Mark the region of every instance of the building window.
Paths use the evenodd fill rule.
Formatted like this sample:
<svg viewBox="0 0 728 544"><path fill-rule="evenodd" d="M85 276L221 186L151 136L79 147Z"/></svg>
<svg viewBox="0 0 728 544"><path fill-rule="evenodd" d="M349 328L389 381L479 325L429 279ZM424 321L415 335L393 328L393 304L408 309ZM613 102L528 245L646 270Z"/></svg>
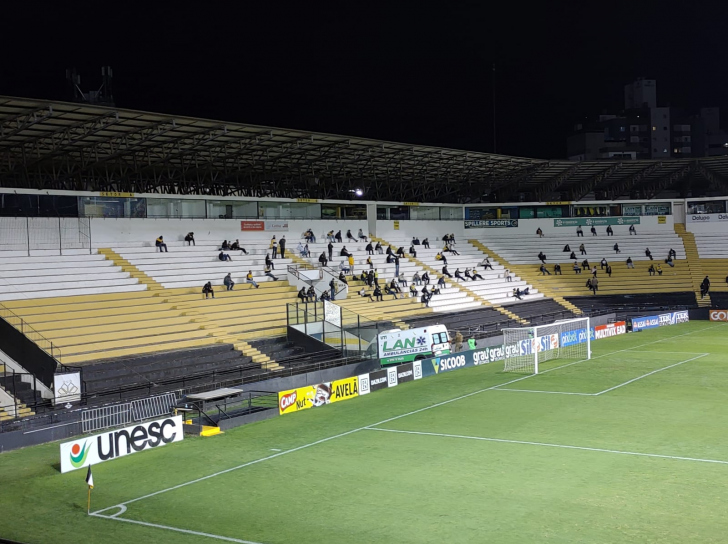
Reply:
<svg viewBox="0 0 728 544"><path fill-rule="evenodd" d="M657 129L656 126L653 126L652 129L654 131L658 130Z"/></svg>

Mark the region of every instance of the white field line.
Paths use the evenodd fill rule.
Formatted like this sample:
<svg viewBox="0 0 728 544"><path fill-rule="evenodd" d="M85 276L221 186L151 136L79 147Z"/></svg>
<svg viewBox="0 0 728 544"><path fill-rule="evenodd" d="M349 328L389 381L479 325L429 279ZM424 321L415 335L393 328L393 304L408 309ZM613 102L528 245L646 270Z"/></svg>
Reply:
<svg viewBox="0 0 728 544"><path fill-rule="evenodd" d="M534 375L528 375L500 384L486 388L397 416L343 433L339 434L255 460L171 487L117 504L94 512L90 514L96 517L139 524L157 528L187 533L246 544L258 544L243 540L237 540L222 536L205 533L199 533L174 527L147 523L129 519L117 517L126 511L126 505L170 491L174 490L262 462L269 460L357 432L399 419L476 395L486 391L492 390L533 377ZM713 327L705 327L705 328L675 336L645 343L634 347L620 350L592 358L591 360L636 348L643 347L675 338L701 332ZM589 360L585 359L549 369L543 373L574 365ZM116 508L122 510L111 516L100 513Z"/></svg>
<svg viewBox="0 0 728 544"><path fill-rule="evenodd" d="M494 438L426 432L400 430L370 427L366 430L404 434L451 438L483 441L490 442L538 446L577 450L645 457L719 464L728 465L728 461L722 460L708 459L637 452L569 445L527 441Z"/></svg>
<svg viewBox="0 0 728 544"><path fill-rule="evenodd" d="M557 391L532 390L524 389L499 388L495 388L494 391L506 391L519 392L532 393L555 394L566 395L589 396L595 396L596 393L567 392Z"/></svg>
<svg viewBox="0 0 728 544"><path fill-rule="evenodd" d="M695 360L710 355L709 353L703 353L698 356L663 367L650 372L627 381L602 391L595 393L572 392L554 391L520 389L504 388L495 388L494 391L508 391L532 393L557 394L566 395L589 396L598 396L614 390L639 380L654 374ZM653 353L651 352L639 352L642 353Z"/></svg>
<svg viewBox="0 0 728 544"><path fill-rule="evenodd" d="M615 386L594 394L595 397L622 387L662 371L699 359L711 354L707 353L704 353L697 356L659 369L652 371L641 376L637 377Z"/></svg>

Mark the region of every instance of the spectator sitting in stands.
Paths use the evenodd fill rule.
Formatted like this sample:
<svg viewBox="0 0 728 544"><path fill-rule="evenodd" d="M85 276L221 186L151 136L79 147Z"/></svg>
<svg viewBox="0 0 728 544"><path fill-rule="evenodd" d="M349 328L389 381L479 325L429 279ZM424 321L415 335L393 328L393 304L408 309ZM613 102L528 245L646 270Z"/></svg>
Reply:
<svg viewBox="0 0 728 544"><path fill-rule="evenodd" d="M334 237L336 242L341 243L342 243L342 237L341 230L338 230Z"/></svg>
<svg viewBox="0 0 728 544"><path fill-rule="evenodd" d="M312 284L307 291L306 293L309 301L316 302L318 297L315 291L315 289Z"/></svg>
<svg viewBox="0 0 728 544"><path fill-rule="evenodd" d="M422 280L418 272L416 271L413 276L412 281L413 284L418 286L422 284Z"/></svg>
<svg viewBox="0 0 728 544"><path fill-rule="evenodd" d="M409 288L410 296L411 297L413 298L417 296L418 295L418 291L417 287L413 284L411 284Z"/></svg>
<svg viewBox="0 0 728 544"><path fill-rule="evenodd" d="M305 256L304 255L304 247L302 242L299 242L296 249L301 257Z"/></svg>
<svg viewBox="0 0 728 544"><path fill-rule="evenodd" d="M569 259L572 260L576 260L576 257L575 252L572 251L570 254Z"/></svg>
<svg viewBox="0 0 728 544"><path fill-rule="evenodd" d="M422 282L424 285L428 285L430 282L430 278L427 272L425 271L422 276Z"/></svg>
<svg viewBox="0 0 728 544"><path fill-rule="evenodd" d="M243 254L248 255L248 252L242 247L241 247L238 239L236 239L236 241L231 245L230 249L233 250L240 250L242 255Z"/></svg>
<svg viewBox="0 0 728 544"><path fill-rule="evenodd" d="M224 278L223 283L224 285L227 289L229 291L233 290L233 288L235 284L231 277L231 273L228 273Z"/></svg>
<svg viewBox="0 0 728 544"><path fill-rule="evenodd" d="M218 259L221 261L232 261L230 255L221 251L218 256Z"/></svg>
<svg viewBox="0 0 728 544"><path fill-rule="evenodd" d="M366 281L367 285L371 288L374 284L374 270L369 270Z"/></svg>
<svg viewBox="0 0 728 544"><path fill-rule="evenodd" d="M545 264L541 264L539 269L542 275L551 275L547 268L546 269Z"/></svg>
<svg viewBox="0 0 728 544"><path fill-rule="evenodd" d="M611 226L612 225L608 225L606 229L606 232L608 236L613 236L613 230Z"/></svg>
<svg viewBox="0 0 728 544"><path fill-rule="evenodd" d="M571 250L569 244L566 244L564 247L563 252L570 252Z"/></svg>
<svg viewBox="0 0 728 544"><path fill-rule="evenodd" d="M318 260L322 267L326 267L328 264L328 260L325 252L322 252L320 255Z"/></svg>
<svg viewBox="0 0 728 544"><path fill-rule="evenodd" d="M595 277L596 279L597 273L597 268L598 267L594 266L591 271L594 278Z"/></svg>
<svg viewBox="0 0 728 544"><path fill-rule="evenodd" d="M365 250L366 250L368 255L372 255L374 254L374 250L373 246L371 242L370 242L366 245Z"/></svg>
<svg viewBox="0 0 728 544"><path fill-rule="evenodd" d="M337 268L342 272L348 273L350 269L349 265L348 260L342 260Z"/></svg>
<svg viewBox="0 0 728 544"><path fill-rule="evenodd" d="M268 266L267 265L264 269L264 275L268 277L272 278L273 281L278 281L278 278L272 274L272 269Z"/></svg>
<svg viewBox="0 0 728 544"><path fill-rule="evenodd" d="M576 260L575 262L574 260L573 269L575 272L575 274L581 274L581 268Z"/></svg>
<svg viewBox="0 0 728 544"><path fill-rule="evenodd" d="M606 267L606 272L609 277L611 277L612 272L612 268L611 265L608 264Z"/></svg>
<svg viewBox="0 0 728 544"><path fill-rule="evenodd" d="M212 287L211 282L208 281L203 287L201 292L205 295L205 299L207 299L210 294L214 300L215 297L214 292L214 291Z"/></svg>
<svg viewBox="0 0 728 544"><path fill-rule="evenodd" d="M345 275L343 271L339 274L338 278L341 282L348 286L348 282Z"/></svg>
<svg viewBox="0 0 728 544"><path fill-rule="evenodd" d="M230 250L230 246L227 240L224 240L221 245L221 250Z"/></svg>
<svg viewBox="0 0 728 544"><path fill-rule="evenodd" d="M381 290L379 286L376 286L374 289L373 293L372 293L376 301L383 301L383 295Z"/></svg>
<svg viewBox="0 0 728 544"><path fill-rule="evenodd" d="M674 267L674 263L672 259L672 257L668 256L669 257L665 260L665 264L669 265L670 267Z"/></svg>
<svg viewBox="0 0 728 544"><path fill-rule="evenodd" d="M424 239L422 242L423 247L427 249L430 249L429 242L428 238L424 238Z"/></svg>
<svg viewBox="0 0 728 544"><path fill-rule="evenodd" d="M253 270L249 270L248 274L246 276L246 282L251 284L254 288L259 288L259 285L254 281L252 271Z"/></svg>
<svg viewBox="0 0 728 544"><path fill-rule="evenodd" d="M164 244L163 236L160 235L156 240L155 244L159 251L160 252L165 251L163 252L168 252L167 246L165 242Z"/></svg>
<svg viewBox="0 0 728 544"><path fill-rule="evenodd" d="M453 276L448 272L446 264L442 269L442 274L447 276L447 277L451 279Z"/></svg>
<svg viewBox="0 0 728 544"><path fill-rule="evenodd" d="M617 255L618 254L621 253L621 249L620 251L618 243L615 243L613 247L613 249Z"/></svg>
<svg viewBox="0 0 728 544"><path fill-rule="evenodd" d="M586 285L585 285L588 290L591 290L591 278L590 278L586 280Z"/></svg>
<svg viewBox="0 0 728 544"><path fill-rule="evenodd" d="M398 280L399 284L405 286L403 287L407 287L407 281L404 275L404 273L400 273L398 277Z"/></svg>
<svg viewBox="0 0 728 544"><path fill-rule="evenodd" d="M421 292L422 293L421 300L422 303L425 304L425 307L429 307L429 302L431 298L431 294L428 291L426 285Z"/></svg>
<svg viewBox="0 0 728 544"><path fill-rule="evenodd" d="M537 228L536 234L540 237L544 237L544 235L542 230L539 226L539 228Z"/></svg>
<svg viewBox="0 0 728 544"><path fill-rule="evenodd" d="M420 241L419 240L416 236L412 238L412 245L420 245Z"/></svg>
<svg viewBox="0 0 728 544"><path fill-rule="evenodd" d="M315 243L316 239L312 229L308 229L304 234L304 237L307 243Z"/></svg>
<svg viewBox="0 0 728 544"><path fill-rule="evenodd" d="M634 268L634 265L632 260L631 257L628 257L628 258L626 261L627 268Z"/></svg>
<svg viewBox="0 0 728 544"><path fill-rule="evenodd" d="M343 246L340 252L340 256L347 257L352 254L346 249L346 246Z"/></svg>
<svg viewBox="0 0 728 544"><path fill-rule="evenodd" d="M646 248L645 252L645 256L649 258L651 260L653 260L653 257L649 248Z"/></svg>
<svg viewBox="0 0 728 544"><path fill-rule="evenodd" d="M331 295L330 295L328 290L326 290L322 293L321 297L321 301L330 301L331 299Z"/></svg>
<svg viewBox="0 0 728 544"><path fill-rule="evenodd" d="M389 255L394 255L394 250L393 252L392 246L388 246L386 251L386 255L391 256Z"/></svg>
<svg viewBox="0 0 728 544"><path fill-rule="evenodd" d="M668 253L668 258L676 258L676 251L672 248L671 247Z"/></svg>
<svg viewBox="0 0 728 544"><path fill-rule="evenodd" d="M443 252L448 251L453 255L461 255L451 246L447 246L447 245L443 248Z"/></svg>
<svg viewBox="0 0 728 544"><path fill-rule="evenodd" d="M350 241L356 242L356 240L353 236L351 232L351 230L347 230L347 235L346 233L347 238L347 241L352 240Z"/></svg>
<svg viewBox="0 0 728 544"><path fill-rule="evenodd" d="M334 231L332 230L328 232L326 236L326 240L330 242L334 242L335 240L335 238Z"/></svg>
<svg viewBox="0 0 728 544"><path fill-rule="evenodd" d="M562 272L560 264L556 263L554 266L554 275L562 275Z"/></svg>
<svg viewBox="0 0 728 544"><path fill-rule="evenodd" d="M634 225L632 223L629 228L629 235L636 235L636 230Z"/></svg>
<svg viewBox="0 0 728 544"><path fill-rule="evenodd" d="M371 299L371 295L368 295L365 288L363 286L358 292L357 294L361 297L363 298L367 298L367 297Z"/></svg>
<svg viewBox="0 0 728 544"><path fill-rule="evenodd" d="M303 249L303 252L301 256L304 257L309 258L310 256L310 250L308 244L309 243L306 243Z"/></svg>
<svg viewBox="0 0 728 544"><path fill-rule="evenodd" d="M481 280L483 280L483 277L477 273L477 272L474 268L471 275L470 268L466 268L465 272L465 276L470 279L474 281Z"/></svg>
<svg viewBox="0 0 728 544"><path fill-rule="evenodd" d="M656 270L657 274L661 276L663 272L660 264L658 264Z"/></svg>
<svg viewBox="0 0 728 544"><path fill-rule="evenodd" d="M401 293L401 289L397 283L397 282L396 278L393 278L389 284L389 290L394 293Z"/></svg>
<svg viewBox="0 0 728 544"><path fill-rule="evenodd" d="M523 290L522 294L525 296L529 295L530 293L530 289L531 288L527 287Z"/></svg>
<svg viewBox="0 0 728 544"><path fill-rule="evenodd" d="M417 254L414 245L411 245L409 249L409 253L413 258L417 258Z"/></svg>
<svg viewBox="0 0 728 544"><path fill-rule="evenodd" d="M583 270L586 270L590 268L590 266L588 260L585 259L582 263L582 266Z"/></svg>
<svg viewBox="0 0 728 544"><path fill-rule="evenodd" d="M302 304L304 302L308 302L308 298L305 287L302 287L296 296L301 300Z"/></svg>
<svg viewBox="0 0 728 544"><path fill-rule="evenodd" d="M655 264L651 264L648 269L648 274L651 276L655 275L656 271L654 265Z"/></svg>
<svg viewBox="0 0 728 544"><path fill-rule="evenodd" d="M379 254L383 254L383 249L380 243L381 242L377 242L375 247L375 251Z"/></svg>
<svg viewBox="0 0 728 544"><path fill-rule="evenodd" d="M440 294L439 288L444 288L446 287L446 283L443 276L440 276L436 285L437 293L435 294Z"/></svg>
<svg viewBox="0 0 728 544"><path fill-rule="evenodd" d="M597 232L595 227L593 225L590 230L592 234L592 236L597 236Z"/></svg>
<svg viewBox="0 0 728 544"><path fill-rule="evenodd" d="M603 270L607 265L608 267L608 262L607 262L606 258L603 258L600 263L600 268Z"/></svg>
<svg viewBox="0 0 728 544"><path fill-rule="evenodd" d="M583 237L583 231L581 226L578 226L576 232L577 236L579 236Z"/></svg>
<svg viewBox="0 0 728 544"><path fill-rule="evenodd" d="M504 278L505 278L507 282L512 282L512 278L508 269L504 269Z"/></svg>
<svg viewBox="0 0 728 544"><path fill-rule="evenodd" d="M358 238L363 241L368 242L368 240L366 236L364 234L361 228L358 231Z"/></svg>
<svg viewBox="0 0 728 544"><path fill-rule="evenodd" d="M443 264L447 264L447 260L443 253L439 253L435 256L435 260L439 260L443 262Z"/></svg>
<svg viewBox="0 0 728 544"><path fill-rule="evenodd" d="M362 271L360 276L359 279L361 281L365 283L366 285L367 281L368 275L366 271Z"/></svg>
<svg viewBox="0 0 728 544"><path fill-rule="evenodd" d="M370 258L372 257L368 257L366 261L366 264L369 265L369 268L372 269L374 268L372 259Z"/></svg>
<svg viewBox="0 0 728 544"><path fill-rule="evenodd" d="M488 257L487 257L481 261L480 265L484 267L484 270L490 269L493 270L492 264L490 262Z"/></svg>
<svg viewBox="0 0 728 544"><path fill-rule="evenodd" d="M393 262L394 262L394 257L392 254L388 254L386 257L385 261L388 265L389 264Z"/></svg>
<svg viewBox="0 0 728 544"><path fill-rule="evenodd" d="M516 288L514 288L512 292L512 296L518 299L518 300L522 300L521 293L520 289Z"/></svg>
<svg viewBox="0 0 728 544"><path fill-rule="evenodd" d="M405 251L403 247L404 246L400 246L397 251L396 254L398 257L403 258L405 257Z"/></svg>
<svg viewBox="0 0 728 544"><path fill-rule="evenodd" d="M459 269L457 267L454 275L456 279L464 281L468 281L466 279L461 273Z"/></svg>
<svg viewBox="0 0 728 544"><path fill-rule="evenodd" d="M265 259L265 265L266 267L270 266L270 268L274 270L275 268L273 261L271 259L269 254L266 254Z"/></svg>
<svg viewBox="0 0 728 544"><path fill-rule="evenodd" d="M542 263L545 263L546 257L544 253L543 252L539 252L539 253L537 256Z"/></svg>
<svg viewBox="0 0 728 544"><path fill-rule="evenodd" d="M586 255L587 253L585 249L585 247L583 243L579 245L580 254L582 255Z"/></svg>
<svg viewBox="0 0 728 544"><path fill-rule="evenodd" d="M187 242L188 246L192 245L196 245L193 232L189 232L184 238L184 241Z"/></svg>

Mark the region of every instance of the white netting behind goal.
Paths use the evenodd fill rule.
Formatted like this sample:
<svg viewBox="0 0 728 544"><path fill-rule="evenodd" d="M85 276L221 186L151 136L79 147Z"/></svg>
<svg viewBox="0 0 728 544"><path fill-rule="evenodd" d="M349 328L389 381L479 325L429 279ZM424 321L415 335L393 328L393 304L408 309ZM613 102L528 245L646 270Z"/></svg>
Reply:
<svg viewBox="0 0 728 544"><path fill-rule="evenodd" d="M589 317L562 321L547 325L510 329L503 329L504 340L505 362L504 371L532 374L538 372L539 364L553 359L564 359L585 360L591 357L589 330Z"/></svg>

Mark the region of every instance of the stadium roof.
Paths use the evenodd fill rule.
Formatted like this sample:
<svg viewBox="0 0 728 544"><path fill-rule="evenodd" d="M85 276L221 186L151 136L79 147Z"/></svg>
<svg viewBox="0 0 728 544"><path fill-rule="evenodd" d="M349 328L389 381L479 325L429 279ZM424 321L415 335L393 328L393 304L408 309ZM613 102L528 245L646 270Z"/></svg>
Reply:
<svg viewBox="0 0 728 544"><path fill-rule="evenodd" d="M728 157L696 159L592 161L543 160L389 142L345 136L159 114L90 105L0 96L0 187L120 192L332 199L349 199L356 188L362 189L366 200L448 203L569 200L578 200L588 195L611 200L623 197L654 198L666 189L676 190L686 196L689 187L695 197L704 194L728 194Z"/></svg>

